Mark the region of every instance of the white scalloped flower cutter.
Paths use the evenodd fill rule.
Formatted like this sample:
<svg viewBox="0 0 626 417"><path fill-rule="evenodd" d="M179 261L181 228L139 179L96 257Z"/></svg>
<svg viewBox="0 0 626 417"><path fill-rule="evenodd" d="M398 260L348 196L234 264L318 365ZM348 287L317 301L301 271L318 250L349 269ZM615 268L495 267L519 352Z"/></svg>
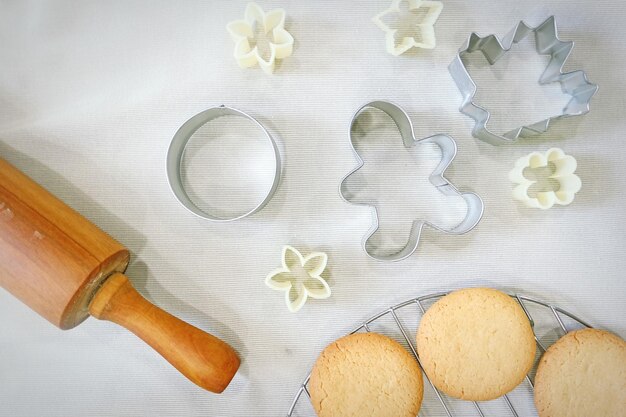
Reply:
<svg viewBox="0 0 626 417"><path fill-rule="evenodd" d="M316 299L325 299L331 297L331 290L325 279L321 277L327 265L327 254L320 252L313 252L305 257L296 249L290 246L284 246L282 252L282 267L273 271L266 277L265 282L268 287L274 290L285 292L285 302L290 312L298 312L304 305L309 297Z"/></svg>
<svg viewBox="0 0 626 417"><path fill-rule="evenodd" d="M258 4L251 2L246 6L244 19L233 21L227 24L227 29L231 36L235 42L234 56L240 67L245 68L254 66L258 63L265 73L272 74L275 67L275 61L278 59L283 59L291 55L293 51L294 37L284 29L286 14L284 9L276 9L266 13ZM269 43L270 47L270 57L266 60L262 58L256 45L254 28L256 24L262 25L263 31L266 35L271 32L273 41ZM254 41L255 46L251 47L251 40Z"/></svg>
<svg viewBox="0 0 626 417"><path fill-rule="evenodd" d="M574 157L565 154L564 151L558 148L551 148L544 153L534 152L517 160L513 169L509 173L509 179L518 185L513 189L513 198L522 202L527 206L532 208L547 209L552 208L555 204L562 205L569 205L574 199L575 195L581 188L582 184L580 179L575 173L577 166L577 162ZM525 168L537 168L550 166L548 164L553 164L554 170L548 178L558 181L559 187L556 191L544 191L538 192L534 198L528 195L528 191L531 186L537 182L527 179L524 175Z"/></svg>
<svg viewBox="0 0 626 417"><path fill-rule="evenodd" d="M423 8L428 9L424 17L417 27L420 31L421 40L419 41L412 37L403 37L398 43L396 39L397 29L391 29L388 25L384 23L383 18L391 14L401 14L400 4L404 0L393 0L391 6L386 10L375 16L372 20L378 27L386 33L386 48L389 53L395 56L399 56L413 47L427 49L431 49L435 48L436 44L434 25L438 19L443 9L443 4L441 1L421 0L408 0L408 5L409 11L413 11Z"/></svg>

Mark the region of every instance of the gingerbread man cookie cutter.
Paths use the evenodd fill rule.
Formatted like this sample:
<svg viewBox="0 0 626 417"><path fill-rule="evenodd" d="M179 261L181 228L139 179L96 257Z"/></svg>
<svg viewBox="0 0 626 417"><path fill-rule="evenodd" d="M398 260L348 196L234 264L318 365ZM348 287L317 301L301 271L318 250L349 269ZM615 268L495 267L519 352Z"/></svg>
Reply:
<svg viewBox="0 0 626 417"><path fill-rule="evenodd" d="M358 162L357 166L342 179L339 192L344 201L357 205L370 207L372 211L373 225L363 239L362 246L367 255L374 259L384 261L397 261L407 258L417 250L422 232L425 226L450 235L460 235L471 231L481 220L484 209L484 203L476 193L460 191L444 177L444 173L456 156L457 148L456 142L449 135L439 134L420 139L415 137L412 123L408 115L402 108L388 101L374 101L361 106L354 115L350 125L350 135L352 148ZM399 130L405 147L409 148L420 144L435 143L441 150L441 160L428 179L443 194L451 196L460 196L465 200L467 207L466 215L462 221L453 228L443 228L423 219L417 219L413 221L408 239L405 246L397 252L386 255L379 255L370 250L369 240L379 227L378 211L375 206L365 203L352 202L346 187L346 179L364 166L364 162L356 150L352 133L352 128L358 117L367 108L374 108L382 111L392 118Z"/></svg>

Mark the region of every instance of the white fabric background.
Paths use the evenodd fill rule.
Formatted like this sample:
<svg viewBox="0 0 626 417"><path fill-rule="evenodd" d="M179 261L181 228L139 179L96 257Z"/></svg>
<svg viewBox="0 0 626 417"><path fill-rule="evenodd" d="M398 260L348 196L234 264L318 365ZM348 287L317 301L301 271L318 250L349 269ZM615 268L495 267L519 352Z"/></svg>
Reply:
<svg viewBox="0 0 626 417"><path fill-rule="evenodd" d="M225 339L240 352L244 365L230 388L219 397L196 388L130 333L114 325L91 319L72 331L59 331L2 290L0 294L0 416L276 416L285 414L299 385L322 347L377 311L415 295L473 285L487 285L531 295L559 305L596 325L626 336L625 224L626 154L623 147L624 130L625 5L611 1L447 1L436 28L438 48L397 58L385 53L383 33L369 20L390 1L263 1L263 8L284 7L288 12L287 28L297 40L294 53L269 77L259 69L240 70L231 56L233 44L224 27L228 21L243 17L245 1L1 1L0 5L0 154L129 247L135 255L128 273L139 290L161 307ZM368 210L345 204L338 195L339 180L356 164L346 135L352 113L370 99L391 99L405 108L415 121L417 136L446 132L458 140L459 154L447 176L460 187L481 194L487 206L483 220L471 234L456 238L426 231L417 255L393 264L374 262L361 250L361 238L371 223ZM446 67L470 32L506 34L521 18L535 25L556 13L562 39L577 42L566 69L582 69L601 87L587 116L558 123L547 135L508 147L495 148L471 138L472 121L457 111L461 99ZM283 180L272 202L259 214L232 224L206 223L188 214L170 194L164 168L167 148L176 128L197 112L222 103L247 111L261 121L276 137L284 158ZM518 156L558 145L578 159L583 188L572 205L544 212L525 208L511 199L507 173ZM263 286L264 275L279 265L281 245L328 252L333 298L308 304L299 314L288 314L280 295ZM507 84L484 100L504 112L504 124L519 121L515 109L532 116L541 105L521 93L520 85ZM527 76L523 66L510 64L504 72Z"/></svg>

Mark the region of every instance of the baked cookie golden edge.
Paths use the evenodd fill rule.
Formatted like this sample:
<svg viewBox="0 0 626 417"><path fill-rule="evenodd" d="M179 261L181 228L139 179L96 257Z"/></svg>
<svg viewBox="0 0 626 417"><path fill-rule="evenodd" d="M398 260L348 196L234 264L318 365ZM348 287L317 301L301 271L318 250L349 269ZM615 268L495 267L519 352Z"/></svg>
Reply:
<svg viewBox="0 0 626 417"><path fill-rule="evenodd" d="M414 417L418 414L423 398L423 380L421 371L415 358L397 342L385 336L375 333L356 333L336 340L324 349L313 368L308 386L312 404L319 417Z"/></svg>
<svg viewBox="0 0 626 417"><path fill-rule="evenodd" d="M509 295L497 290L486 288L469 288L452 292L440 299L427 310L420 322L416 338L418 354L424 371L434 385L449 396L460 399L474 401L488 401L499 397L511 391L521 383L533 367L536 353L536 341L529 319L519 303Z"/></svg>
<svg viewBox="0 0 626 417"><path fill-rule="evenodd" d="M626 417L626 341L607 331L596 329L583 329L568 333L547 349L539 362L535 380L535 405L540 417Z"/></svg>

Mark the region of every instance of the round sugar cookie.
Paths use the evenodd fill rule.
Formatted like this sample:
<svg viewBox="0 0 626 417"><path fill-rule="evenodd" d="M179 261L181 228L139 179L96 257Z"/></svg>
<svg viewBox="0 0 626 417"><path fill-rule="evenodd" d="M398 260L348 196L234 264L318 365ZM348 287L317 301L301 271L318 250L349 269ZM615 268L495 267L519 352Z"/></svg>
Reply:
<svg viewBox="0 0 626 417"><path fill-rule="evenodd" d="M418 414L423 396L423 383L421 371L414 357L398 343L387 337L376 333L357 333L338 339L323 350L313 368L308 386L313 406L319 417L414 417Z"/></svg>
<svg viewBox="0 0 626 417"><path fill-rule="evenodd" d="M626 417L626 342L618 336L606 331L594 329L585 329L568 333L549 348L540 360L535 380L535 404L540 417Z"/></svg>
<svg viewBox="0 0 626 417"><path fill-rule="evenodd" d="M453 292L442 298L429 308L421 319L417 335L417 348L422 366L426 374L436 387L450 396L466 400L483 401L494 399L512 390L521 383L533 366L536 348L534 335L529 320L520 305L510 296L497 290L482 288L472 288Z"/></svg>

